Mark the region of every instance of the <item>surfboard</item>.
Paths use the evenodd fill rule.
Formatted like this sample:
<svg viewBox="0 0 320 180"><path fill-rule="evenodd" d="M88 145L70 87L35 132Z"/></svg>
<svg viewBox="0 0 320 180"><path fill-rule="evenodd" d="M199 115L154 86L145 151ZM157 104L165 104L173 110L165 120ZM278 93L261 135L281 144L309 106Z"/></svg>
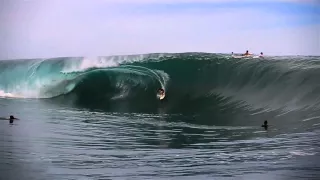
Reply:
<svg viewBox="0 0 320 180"><path fill-rule="evenodd" d="M234 58L242 58L242 56L231 56Z"/></svg>
<svg viewBox="0 0 320 180"><path fill-rule="evenodd" d="M252 58L254 56L252 55L246 55L242 56L231 56L234 58Z"/></svg>
<svg viewBox="0 0 320 180"><path fill-rule="evenodd" d="M160 100L163 100L165 97L165 93L161 95L159 94L157 95Z"/></svg>

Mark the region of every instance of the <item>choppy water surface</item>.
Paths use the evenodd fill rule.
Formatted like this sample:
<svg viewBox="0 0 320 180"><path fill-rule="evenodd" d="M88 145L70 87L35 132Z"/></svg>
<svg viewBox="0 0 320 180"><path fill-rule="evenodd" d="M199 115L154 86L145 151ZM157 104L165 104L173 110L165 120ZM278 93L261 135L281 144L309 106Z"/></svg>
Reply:
<svg viewBox="0 0 320 180"><path fill-rule="evenodd" d="M162 114L160 109L158 114L126 113L111 113L93 110L75 108L40 100L22 100L0 99L0 115L15 113L21 120L9 125L8 121L0 121L1 145L0 154L0 179L221 179L316 179L320 177L319 138L319 119L301 119L301 124L281 124L266 131L260 128L260 122L250 125L236 126L227 124L218 126L192 123L202 117L173 114Z"/></svg>

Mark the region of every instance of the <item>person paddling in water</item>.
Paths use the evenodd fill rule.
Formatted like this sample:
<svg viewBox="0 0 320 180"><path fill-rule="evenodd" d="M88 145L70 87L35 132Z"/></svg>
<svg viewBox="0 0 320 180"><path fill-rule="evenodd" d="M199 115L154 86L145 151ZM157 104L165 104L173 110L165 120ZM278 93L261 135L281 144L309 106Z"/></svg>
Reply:
<svg viewBox="0 0 320 180"><path fill-rule="evenodd" d="M13 117L15 116L11 115L10 114L9 123L12 124L14 120L18 120L20 119Z"/></svg>
<svg viewBox="0 0 320 180"><path fill-rule="evenodd" d="M0 117L0 120L9 120L9 123L12 124L14 120L18 120L20 119L16 118L12 115L10 115L9 118L5 117Z"/></svg>
<svg viewBox="0 0 320 180"><path fill-rule="evenodd" d="M268 126L268 122L269 121L265 120L263 125L260 127L264 127L265 130L267 130L269 125Z"/></svg>

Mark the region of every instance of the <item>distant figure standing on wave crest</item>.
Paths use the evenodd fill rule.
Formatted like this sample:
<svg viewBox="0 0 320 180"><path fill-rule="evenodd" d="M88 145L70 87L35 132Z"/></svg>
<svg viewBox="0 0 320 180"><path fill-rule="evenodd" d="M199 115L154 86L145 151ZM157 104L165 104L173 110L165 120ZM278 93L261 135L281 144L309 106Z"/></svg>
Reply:
<svg viewBox="0 0 320 180"><path fill-rule="evenodd" d="M263 57L263 52L261 52L259 56L259 57Z"/></svg>
<svg viewBox="0 0 320 180"><path fill-rule="evenodd" d="M245 54L243 54L243 56L247 56L251 55L248 50L247 50Z"/></svg>

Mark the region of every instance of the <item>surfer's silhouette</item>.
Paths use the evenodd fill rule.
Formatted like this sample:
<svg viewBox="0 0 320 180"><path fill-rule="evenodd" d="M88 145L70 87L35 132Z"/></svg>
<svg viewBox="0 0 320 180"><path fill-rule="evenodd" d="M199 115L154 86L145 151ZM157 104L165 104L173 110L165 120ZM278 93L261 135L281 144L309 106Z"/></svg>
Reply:
<svg viewBox="0 0 320 180"><path fill-rule="evenodd" d="M268 126L268 122L269 121L265 120L263 125L260 127L264 127L265 130L267 130L269 125Z"/></svg>
<svg viewBox="0 0 320 180"><path fill-rule="evenodd" d="M166 95L165 94L165 90L163 88L159 88L158 91L158 96L161 102L162 101L166 99L165 97Z"/></svg>
<svg viewBox="0 0 320 180"><path fill-rule="evenodd" d="M263 57L263 52L261 52L259 56L259 57Z"/></svg>
<svg viewBox="0 0 320 180"><path fill-rule="evenodd" d="M247 50L245 54L241 54L244 56L248 56L251 55L248 50Z"/></svg>
<svg viewBox="0 0 320 180"><path fill-rule="evenodd" d="M9 118L4 117L0 117L0 120L9 120L9 123L12 124L14 120L18 120L20 119L16 118L12 115L10 115Z"/></svg>
<svg viewBox="0 0 320 180"><path fill-rule="evenodd" d="M11 115L10 114L9 123L12 124L14 120L18 120L20 119L13 117L15 116Z"/></svg>
<svg viewBox="0 0 320 180"><path fill-rule="evenodd" d="M163 88L159 88L158 92L159 92L160 95L164 95L165 92Z"/></svg>

